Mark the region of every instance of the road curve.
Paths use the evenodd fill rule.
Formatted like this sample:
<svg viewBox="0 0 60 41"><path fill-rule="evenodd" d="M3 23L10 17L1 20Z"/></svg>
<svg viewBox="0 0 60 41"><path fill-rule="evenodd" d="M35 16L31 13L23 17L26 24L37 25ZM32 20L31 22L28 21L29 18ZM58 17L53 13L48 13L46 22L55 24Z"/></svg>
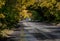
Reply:
<svg viewBox="0 0 60 41"><path fill-rule="evenodd" d="M36 24L35 22L23 22L23 23L25 27L23 28L28 31L28 33L29 33L34 36L34 37L37 38L39 41L41 38L43 41L44 39L50 39L51 40L51 39L55 41L56 39L60 39L60 32L58 32L58 31L60 31L60 28L56 26L51 26L52 25L42 24L42 23L39 23L37 22ZM56 31L57 31L57 32ZM58 32L58 33L57 32ZM55 39L55 40L54 39Z"/></svg>

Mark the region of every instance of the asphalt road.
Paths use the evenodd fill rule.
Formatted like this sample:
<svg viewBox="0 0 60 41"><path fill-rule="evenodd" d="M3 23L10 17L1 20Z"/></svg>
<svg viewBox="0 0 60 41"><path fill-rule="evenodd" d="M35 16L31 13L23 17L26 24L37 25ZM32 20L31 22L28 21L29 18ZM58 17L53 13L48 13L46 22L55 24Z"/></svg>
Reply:
<svg viewBox="0 0 60 41"><path fill-rule="evenodd" d="M31 22L21 21L20 23L23 23L21 25L23 26L21 27L20 27L16 30L15 31L11 36L10 34L12 40L13 38L14 40L15 41L60 41L60 27L56 26L53 26L49 24L37 22Z"/></svg>
<svg viewBox="0 0 60 41"><path fill-rule="evenodd" d="M34 38L38 39L35 41L40 40L53 40L51 41L55 40L54 41L58 40L59 41L58 39L60 39L60 27L58 26L53 26L49 24L44 23L32 22L27 22L23 21L24 29L25 31L29 31L26 33L28 33L33 36L34 36ZM32 40L34 40L33 38ZM29 37L29 39L30 39L30 38Z"/></svg>

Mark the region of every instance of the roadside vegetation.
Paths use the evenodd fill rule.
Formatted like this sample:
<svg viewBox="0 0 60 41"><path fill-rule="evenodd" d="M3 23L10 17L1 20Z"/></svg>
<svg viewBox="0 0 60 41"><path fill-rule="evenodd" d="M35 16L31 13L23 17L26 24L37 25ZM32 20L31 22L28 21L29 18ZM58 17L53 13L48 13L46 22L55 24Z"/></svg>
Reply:
<svg viewBox="0 0 60 41"><path fill-rule="evenodd" d="M18 22L19 24L19 20L20 21L27 18L31 18L31 20L36 20L49 22L60 23L60 0L0 0L0 32L3 30L8 29L15 28L17 24ZM1 35L0 36L4 35L0 33Z"/></svg>

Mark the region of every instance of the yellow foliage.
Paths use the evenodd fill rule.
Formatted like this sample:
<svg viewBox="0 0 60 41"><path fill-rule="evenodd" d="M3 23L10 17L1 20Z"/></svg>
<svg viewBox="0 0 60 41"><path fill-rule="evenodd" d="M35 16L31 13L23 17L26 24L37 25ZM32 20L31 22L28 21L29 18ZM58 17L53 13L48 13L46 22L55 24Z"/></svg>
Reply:
<svg viewBox="0 0 60 41"><path fill-rule="evenodd" d="M20 12L20 16L24 18L30 18L31 17L31 13L28 13L28 10L22 10L22 12Z"/></svg>
<svg viewBox="0 0 60 41"><path fill-rule="evenodd" d="M0 9L4 4L5 6L5 0L0 0Z"/></svg>
<svg viewBox="0 0 60 41"><path fill-rule="evenodd" d="M48 8L53 6L53 4L49 3L47 3L46 6Z"/></svg>
<svg viewBox="0 0 60 41"><path fill-rule="evenodd" d="M41 3L40 6L43 7L47 5L47 1L45 1Z"/></svg>
<svg viewBox="0 0 60 41"><path fill-rule="evenodd" d="M55 4L57 1L55 0L51 0L51 3Z"/></svg>
<svg viewBox="0 0 60 41"><path fill-rule="evenodd" d="M56 6L59 11L60 9L60 2L58 2Z"/></svg>
<svg viewBox="0 0 60 41"><path fill-rule="evenodd" d="M35 1L36 0L30 0L29 3L29 4L33 5Z"/></svg>
<svg viewBox="0 0 60 41"><path fill-rule="evenodd" d="M23 4L22 9L26 9L26 6L24 5Z"/></svg>
<svg viewBox="0 0 60 41"><path fill-rule="evenodd" d="M8 37L8 34L11 34L15 31L11 30L6 29L2 30L0 34L3 36L1 37Z"/></svg>
<svg viewBox="0 0 60 41"><path fill-rule="evenodd" d="M40 6L43 7L47 7L48 8L53 6L53 4L49 2L48 4L48 1L45 1L41 3Z"/></svg>
<svg viewBox="0 0 60 41"><path fill-rule="evenodd" d="M2 25L2 23L0 23L0 28Z"/></svg>
<svg viewBox="0 0 60 41"><path fill-rule="evenodd" d="M5 18L5 15L4 14L0 14L0 18Z"/></svg>
<svg viewBox="0 0 60 41"><path fill-rule="evenodd" d="M42 0L40 3L41 8L42 7L45 7L50 8L50 9L54 7L54 4L58 3L58 4L60 3L55 0ZM57 7L60 8L60 6Z"/></svg>

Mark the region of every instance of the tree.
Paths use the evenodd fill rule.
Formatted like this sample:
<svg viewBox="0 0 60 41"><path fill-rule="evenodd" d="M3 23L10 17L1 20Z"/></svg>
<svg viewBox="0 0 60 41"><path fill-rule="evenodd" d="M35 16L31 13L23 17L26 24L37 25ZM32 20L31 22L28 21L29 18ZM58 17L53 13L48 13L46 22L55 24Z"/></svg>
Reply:
<svg viewBox="0 0 60 41"><path fill-rule="evenodd" d="M19 11L15 8L16 4L16 0L10 1L12 0L0 0L1 5L0 6L1 7L0 10L0 24L3 24L1 25L0 26L0 30L8 28L9 29L13 27L15 27L15 26L19 21L20 20Z"/></svg>
<svg viewBox="0 0 60 41"><path fill-rule="evenodd" d="M60 4L59 6L60 2L60 1L54 0L38 0L38 1L33 4L35 5L31 5L26 9L33 11L33 10L39 13L33 15L39 16L37 17L34 16L38 21L39 19L42 20L39 18L38 17L42 17L42 18L44 21L47 20L50 22L51 21L55 22L53 21L57 22L59 19L60 21L60 16L59 18L60 14L60 11L59 13L60 9ZM55 20L53 20L53 19L54 19Z"/></svg>

